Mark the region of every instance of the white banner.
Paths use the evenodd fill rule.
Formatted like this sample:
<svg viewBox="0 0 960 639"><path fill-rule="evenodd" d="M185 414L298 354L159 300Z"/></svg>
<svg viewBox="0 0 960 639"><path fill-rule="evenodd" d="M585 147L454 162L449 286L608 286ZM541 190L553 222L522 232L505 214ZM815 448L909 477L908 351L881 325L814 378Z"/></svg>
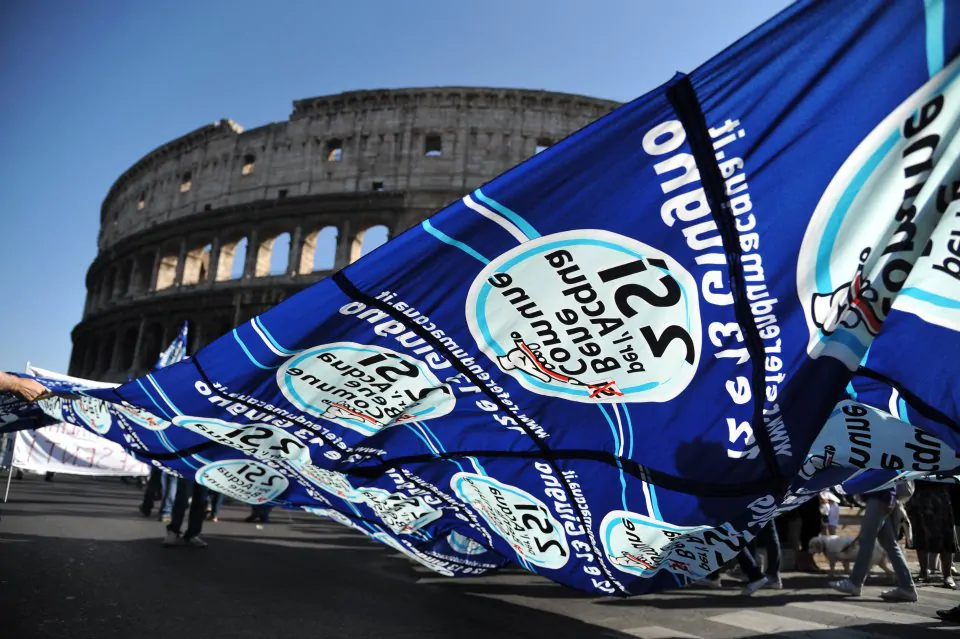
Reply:
<svg viewBox="0 0 960 639"><path fill-rule="evenodd" d="M24 470L43 473L50 472L65 474L107 476L137 476L149 474L149 467L124 451L120 445L101 437L81 427L63 423L34 430L17 431L13 454L13 466ZM83 382L89 385L109 387L114 385L95 383L68 377L28 365L27 371L31 374Z"/></svg>
<svg viewBox="0 0 960 639"><path fill-rule="evenodd" d="M13 467L36 472L52 472L66 474L109 476L133 476L148 475L149 467L124 451L118 444L97 436L84 428L67 424L61 424L30 431L17 432L13 456Z"/></svg>

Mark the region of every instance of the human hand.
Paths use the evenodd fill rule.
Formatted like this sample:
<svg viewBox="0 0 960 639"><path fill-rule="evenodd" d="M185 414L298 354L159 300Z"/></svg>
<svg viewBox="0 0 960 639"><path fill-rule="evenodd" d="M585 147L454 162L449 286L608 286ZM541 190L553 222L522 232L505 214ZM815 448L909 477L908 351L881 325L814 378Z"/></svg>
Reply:
<svg viewBox="0 0 960 639"><path fill-rule="evenodd" d="M45 398L51 395L50 391L40 383L32 379L22 378L18 378L18 382L13 392L18 395L23 399L29 401L37 401Z"/></svg>

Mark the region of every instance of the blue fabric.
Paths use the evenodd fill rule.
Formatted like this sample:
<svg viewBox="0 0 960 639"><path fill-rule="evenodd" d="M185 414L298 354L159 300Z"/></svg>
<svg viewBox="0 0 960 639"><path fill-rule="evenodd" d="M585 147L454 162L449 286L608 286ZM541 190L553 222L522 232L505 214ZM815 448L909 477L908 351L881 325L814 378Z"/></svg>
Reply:
<svg viewBox="0 0 960 639"><path fill-rule="evenodd" d="M848 2L797 3L693 72L679 75L473 192L363 259L239 327L190 358L114 389L77 391L107 402L99 432L143 458L248 504L299 507L353 527L446 575L479 574L512 562L554 580L595 594L629 595L671 588L711 573L738 553L771 518L835 484L872 491L908 472L947 472L957 467L956 327L950 314L897 306L906 288L925 305L933 287L947 311L960 292L934 283L950 277L951 182L958 166L954 132L960 125L960 7L931 0ZM891 390L897 388L921 415L887 411ZM940 462L906 459L911 447L937 448ZM65 401L62 418L83 421L83 407Z"/></svg>

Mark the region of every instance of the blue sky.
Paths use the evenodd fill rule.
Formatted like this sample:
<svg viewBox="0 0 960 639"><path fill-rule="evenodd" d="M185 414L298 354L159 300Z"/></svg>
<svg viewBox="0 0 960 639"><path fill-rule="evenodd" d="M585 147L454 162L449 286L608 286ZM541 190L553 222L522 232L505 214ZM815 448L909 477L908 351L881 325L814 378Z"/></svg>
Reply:
<svg viewBox="0 0 960 639"><path fill-rule="evenodd" d="M95 256L100 204L114 179L152 148L218 118L231 118L248 128L288 118L293 99L357 89L447 85L503 86L573 92L626 101L649 90L680 70L690 70L789 4L784 0L643 0L386 0L258 2L251 0L146 1L98 0L0 3L0 220L0 300L0 370L22 370L26 361L65 373L71 348L70 331L81 318L85 295L85 273Z"/></svg>

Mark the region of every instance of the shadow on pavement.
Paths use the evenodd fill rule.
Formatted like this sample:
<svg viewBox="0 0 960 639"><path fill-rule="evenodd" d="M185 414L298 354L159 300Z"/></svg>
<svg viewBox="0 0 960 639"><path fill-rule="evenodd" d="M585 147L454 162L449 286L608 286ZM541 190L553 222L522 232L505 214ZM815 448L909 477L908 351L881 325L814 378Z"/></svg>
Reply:
<svg viewBox="0 0 960 639"><path fill-rule="evenodd" d="M609 639L618 633L562 615L478 596L468 587L440 588L416 584L423 574L407 558L332 523L296 515L259 529L239 523L206 524L203 535L211 545L205 549L160 547L163 526L136 513L141 493L132 488L128 491L104 480L60 479L56 482L22 482L4 507L0 527L0 637L22 639L121 639L311 637L390 639L517 637L553 637L559 639ZM564 589L550 586L551 596L563 596Z"/></svg>

